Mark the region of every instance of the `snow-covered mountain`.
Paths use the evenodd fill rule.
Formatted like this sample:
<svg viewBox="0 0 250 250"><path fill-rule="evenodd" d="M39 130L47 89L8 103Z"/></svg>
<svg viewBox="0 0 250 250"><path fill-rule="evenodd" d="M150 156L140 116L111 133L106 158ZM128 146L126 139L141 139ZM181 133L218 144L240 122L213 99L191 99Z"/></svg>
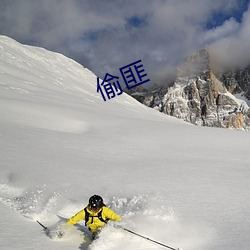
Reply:
<svg viewBox="0 0 250 250"><path fill-rule="evenodd" d="M39 48L22 45L8 37L0 36L0 203L1 221L0 248L6 250L21 249L35 249L130 250L142 249L146 250L161 249L163 247L109 225L102 231L99 238L92 244L84 234L84 222L68 230L62 239L49 239L36 222L37 218L52 229L59 220L58 215L68 218L84 207L88 201L89 196L96 193L102 195L106 204L122 216L123 220L122 225L131 230L172 247L181 247L185 250L210 250L214 249L227 250L248 250L250 245L249 234L250 203L249 198L250 193L249 148L250 134L241 131L216 129L195 126L165 115L138 102L128 95L123 94L105 102L96 90L96 75L70 59L58 54Z"/></svg>
<svg viewBox="0 0 250 250"><path fill-rule="evenodd" d="M167 87L154 88L146 92L140 92L132 93L132 96L149 107L152 107L164 113L198 125L214 127L245 129L249 129L250 125L250 109L247 103L250 102L248 99L250 86L249 75L249 69L229 71L223 73L214 71L209 52L205 48L188 58L178 69L176 79L171 87Z"/></svg>

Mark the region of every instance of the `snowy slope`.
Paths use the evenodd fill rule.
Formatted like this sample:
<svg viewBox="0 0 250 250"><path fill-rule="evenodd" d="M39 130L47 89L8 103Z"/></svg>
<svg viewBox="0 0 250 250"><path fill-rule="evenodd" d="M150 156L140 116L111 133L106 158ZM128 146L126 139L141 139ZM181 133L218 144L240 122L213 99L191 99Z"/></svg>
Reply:
<svg viewBox="0 0 250 250"><path fill-rule="evenodd" d="M96 193L102 195L107 205L123 216L122 226L168 245L185 249L220 250L249 249L250 187L249 146L250 136L247 132L196 127L159 113L140 104L125 94L105 102L96 91L96 76L75 62L61 55L39 48L22 45L9 38L0 36L0 198L1 224L0 249L82 249L99 250L110 249L133 250L140 249L149 250L163 248L145 240L108 225L102 232L99 239L91 244L79 227L73 227L62 240L51 240L42 232L42 228L36 223L37 219L52 227L59 219L57 215L68 218L85 206L90 195Z"/></svg>

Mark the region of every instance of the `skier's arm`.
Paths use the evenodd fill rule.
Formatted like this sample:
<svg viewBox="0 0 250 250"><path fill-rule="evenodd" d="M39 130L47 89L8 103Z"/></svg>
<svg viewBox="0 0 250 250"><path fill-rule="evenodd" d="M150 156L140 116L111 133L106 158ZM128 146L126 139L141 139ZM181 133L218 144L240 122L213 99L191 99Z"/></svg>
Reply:
<svg viewBox="0 0 250 250"><path fill-rule="evenodd" d="M105 216L106 218L111 220L114 221L120 222L122 220L121 216L117 214L112 210L106 207L105 208Z"/></svg>
<svg viewBox="0 0 250 250"><path fill-rule="evenodd" d="M85 212L86 211L82 210L80 211L69 219L67 222L67 224L73 225L80 221L80 220L84 220L85 216Z"/></svg>

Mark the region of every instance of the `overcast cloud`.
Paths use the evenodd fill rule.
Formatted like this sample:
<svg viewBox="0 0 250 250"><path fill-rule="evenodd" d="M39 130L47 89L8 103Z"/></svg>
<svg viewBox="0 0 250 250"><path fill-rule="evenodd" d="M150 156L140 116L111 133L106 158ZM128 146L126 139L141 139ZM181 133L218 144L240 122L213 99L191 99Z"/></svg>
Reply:
<svg viewBox="0 0 250 250"><path fill-rule="evenodd" d="M250 0L69 0L0 0L0 34L4 34L24 43L41 46L54 51L60 52L78 61L103 78L106 73L119 75L119 68L135 61L141 59L152 82L165 78L170 69L174 67L184 58L201 48L209 46L220 61L227 64L232 62L250 63L250 10L246 8ZM241 12L245 12L241 19Z"/></svg>

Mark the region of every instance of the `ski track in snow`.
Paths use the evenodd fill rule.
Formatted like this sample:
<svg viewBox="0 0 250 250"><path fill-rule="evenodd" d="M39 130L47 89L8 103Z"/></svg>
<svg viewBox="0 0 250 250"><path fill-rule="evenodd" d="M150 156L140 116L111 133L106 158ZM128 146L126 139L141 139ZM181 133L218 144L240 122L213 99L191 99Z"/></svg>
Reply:
<svg viewBox="0 0 250 250"><path fill-rule="evenodd" d="M1 103L0 110L5 110L7 107L9 111L3 118L2 116L2 121L14 122L18 124L24 125L30 127L44 129L61 132L71 133L75 134L82 133L86 132L90 130L90 126L87 122L79 120L74 119L69 116L67 117L64 110L57 108L52 108L47 105L43 105L33 104L31 107L30 103L10 101L6 101ZM20 107L23 110L20 114Z"/></svg>

